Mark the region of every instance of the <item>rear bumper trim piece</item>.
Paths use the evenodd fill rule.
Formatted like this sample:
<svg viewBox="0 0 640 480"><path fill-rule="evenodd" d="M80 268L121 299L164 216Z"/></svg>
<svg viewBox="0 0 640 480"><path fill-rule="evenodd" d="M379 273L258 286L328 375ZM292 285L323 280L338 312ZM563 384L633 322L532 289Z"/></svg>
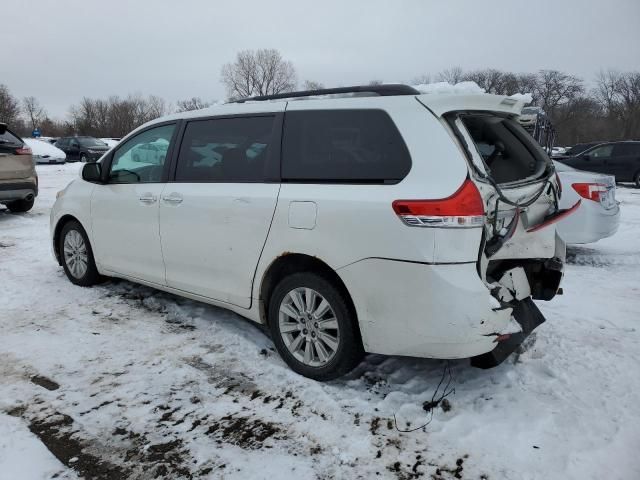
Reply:
<svg viewBox="0 0 640 480"><path fill-rule="evenodd" d="M545 318L532 300L528 298L519 302L514 306L512 315L522 328L521 332L511 334L507 340L501 342L491 351L471 358L471 365L478 368L487 369L495 367L501 363L522 344L527 337L541 324L545 322Z"/></svg>

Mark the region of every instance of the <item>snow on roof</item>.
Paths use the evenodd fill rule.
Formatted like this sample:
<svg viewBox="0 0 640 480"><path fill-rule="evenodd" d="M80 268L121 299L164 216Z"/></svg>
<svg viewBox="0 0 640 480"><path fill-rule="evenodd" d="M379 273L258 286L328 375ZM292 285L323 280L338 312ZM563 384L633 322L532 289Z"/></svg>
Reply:
<svg viewBox="0 0 640 480"><path fill-rule="evenodd" d="M465 81L454 84L451 84L447 82L440 82L425 84L411 85L423 94L456 94L460 95L481 94L485 94L486 90L479 86L476 82L470 81ZM532 103L532 95L529 93L517 93L510 96L513 99L524 104Z"/></svg>
<svg viewBox="0 0 640 480"><path fill-rule="evenodd" d="M40 156L49 156L55 158L66 158L66 154L61 150L49 143L48 142L33 138L23 138L24 142L31 148L33 155Z"/></svg>

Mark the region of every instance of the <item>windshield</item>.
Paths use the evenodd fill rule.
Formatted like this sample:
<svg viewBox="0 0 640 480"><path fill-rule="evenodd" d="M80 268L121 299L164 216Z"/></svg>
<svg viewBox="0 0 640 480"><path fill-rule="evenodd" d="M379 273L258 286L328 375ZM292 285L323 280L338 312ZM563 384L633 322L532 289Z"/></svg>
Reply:
<svg viewBox="0 0 640 480"><path fill-rule="evenodd" d="M527 115L536 114L539 112L539 108L537 107L525 107L527 108L523 108L521 114Z"/></svg>
<svg viewBox="0 0 640 480"><path fill-rule="evenodd" d="M93 138L78 138L79 143L83 146L86 147L106 147L107 145L103 142L97 139Z"/></svg>

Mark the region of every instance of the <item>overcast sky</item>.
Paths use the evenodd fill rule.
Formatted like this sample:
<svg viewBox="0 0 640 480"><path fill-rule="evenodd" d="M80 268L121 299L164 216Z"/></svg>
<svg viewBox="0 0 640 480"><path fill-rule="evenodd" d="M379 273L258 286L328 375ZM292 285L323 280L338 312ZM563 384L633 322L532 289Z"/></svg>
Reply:
<svg viewBox="0 0 640 480"><path fill-rule="evenodd" d="M0 83L6 84L15 96L36 95L52 117L63 118L70 107L84 96L97 97L135 93L159 95L172 102L197 95L208 100L226 98L220 79L221 66L243 49L276 48L295 65L299 81L310 79L331 86L365 83L372 79L406 82L423 73L434 73L456 65L466 69L490 67L520 72L544 69L559 69L591 80L599 69L640 70L640 0L428 0L350 1L152 0L3 0L0 10L3 19L0 28Z"/></svg>

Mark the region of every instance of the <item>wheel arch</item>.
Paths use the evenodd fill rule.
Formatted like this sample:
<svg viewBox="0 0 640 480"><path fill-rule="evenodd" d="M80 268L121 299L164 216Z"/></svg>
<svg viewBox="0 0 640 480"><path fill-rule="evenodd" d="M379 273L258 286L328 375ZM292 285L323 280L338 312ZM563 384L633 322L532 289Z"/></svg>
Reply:
<svg viewBox="0 0 640 480"><path fill-rule="evenodd" d="M260 283L258 305L260 322L266 325L268 324L268 311L270 298L274 288L282 279L291 274L301 272L313 272L321 275L333 283L344 295L355 318L357 324L359 325L357 314L354 303L346 285L337 272L326 263L317 257L305 254L297 253L284 253L278 257L268 266L263 275ZM358 334L360 334L360 330L358 326Z"/></svg>
<svg viewBox="0 0 640 480"><path fill-rule="evenodd" d="M87 230L81 221L76 217L70 214L65 214L58 220L55 227L52 241L53 243L53 250L57 261L60 266L62 266L62 263L59 249L59 245L60 235L63 228L67 223L71 221L77 221L87 233Z"/></svg>

